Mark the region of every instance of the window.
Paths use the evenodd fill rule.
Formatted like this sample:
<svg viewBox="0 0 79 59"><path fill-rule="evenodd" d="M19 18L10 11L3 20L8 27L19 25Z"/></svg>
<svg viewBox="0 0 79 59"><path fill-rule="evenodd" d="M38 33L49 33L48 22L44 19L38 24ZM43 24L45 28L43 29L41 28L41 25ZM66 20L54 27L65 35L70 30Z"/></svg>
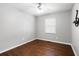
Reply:
<svg viewBox="0 0 79 59"><path fill-rule="evenodd" d="M50 18L52 19L46 19L45 22L45 33L56 33L56 19L54 18Z"/></svg>

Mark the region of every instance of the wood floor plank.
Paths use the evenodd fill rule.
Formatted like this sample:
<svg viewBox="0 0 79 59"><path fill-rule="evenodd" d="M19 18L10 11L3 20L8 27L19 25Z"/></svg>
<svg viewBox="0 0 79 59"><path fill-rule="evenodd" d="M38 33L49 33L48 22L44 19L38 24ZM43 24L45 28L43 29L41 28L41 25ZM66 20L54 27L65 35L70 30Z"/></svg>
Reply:
<svg viewBox="0 0 79 59"><path fill-rule="evenodd" d="M1 56L74 56L74 54L70 45L67 45L53 42L45 41L37 39L35 40L30 42L18 47L8 51L1 54L0 55Z"/></svg>

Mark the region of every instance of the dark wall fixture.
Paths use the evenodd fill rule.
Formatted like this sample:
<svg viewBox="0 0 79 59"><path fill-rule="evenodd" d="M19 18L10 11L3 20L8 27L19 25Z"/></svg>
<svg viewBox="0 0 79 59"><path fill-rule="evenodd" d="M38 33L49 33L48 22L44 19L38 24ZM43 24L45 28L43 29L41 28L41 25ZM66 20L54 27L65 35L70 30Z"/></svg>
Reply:
<svg viewBox="0 0 79 59"><path fill-rule="evenodd" d="M76 10L76 14L75 21L73 22L77 28L79 25L79 21L78 14L78 10Z"/></svg>
<svg viewBox="0 0 79 59"><path fill-rule="evenodd" d="M42 3L38 3L38 4L37 8L41 10Z"/></svg>

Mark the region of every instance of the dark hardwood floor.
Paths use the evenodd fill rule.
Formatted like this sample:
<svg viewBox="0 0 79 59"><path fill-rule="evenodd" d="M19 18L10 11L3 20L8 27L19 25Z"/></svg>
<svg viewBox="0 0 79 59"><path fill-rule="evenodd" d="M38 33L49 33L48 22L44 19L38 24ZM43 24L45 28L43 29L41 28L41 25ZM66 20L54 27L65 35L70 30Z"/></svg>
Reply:
<svg viewBox="0 0 79 59"><path fill-rule="evenodd" d="M35 40L30 42L18 47L8 51L1 54L0 55L1 56L74 56L74 54L70 45L61 44L53 42L45 41L37 39Z"/></svg>

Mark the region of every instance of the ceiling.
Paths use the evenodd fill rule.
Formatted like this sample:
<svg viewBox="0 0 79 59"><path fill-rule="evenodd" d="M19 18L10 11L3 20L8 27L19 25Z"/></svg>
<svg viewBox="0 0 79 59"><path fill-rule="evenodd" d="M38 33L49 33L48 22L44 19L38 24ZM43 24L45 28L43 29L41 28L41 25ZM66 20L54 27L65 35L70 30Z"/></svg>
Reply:
<svg viewBox="0 0 79 59"><path fill-rule="evenodd" d="M37 16L46 14L58 12L63 11L71 10L73 6L73 3L42 3L41 7L40 8L42 9L38 9L38 7L37 9L38 3L12 3L11 5L19 9L20 9L20 10L32 15Z"/></svg>

